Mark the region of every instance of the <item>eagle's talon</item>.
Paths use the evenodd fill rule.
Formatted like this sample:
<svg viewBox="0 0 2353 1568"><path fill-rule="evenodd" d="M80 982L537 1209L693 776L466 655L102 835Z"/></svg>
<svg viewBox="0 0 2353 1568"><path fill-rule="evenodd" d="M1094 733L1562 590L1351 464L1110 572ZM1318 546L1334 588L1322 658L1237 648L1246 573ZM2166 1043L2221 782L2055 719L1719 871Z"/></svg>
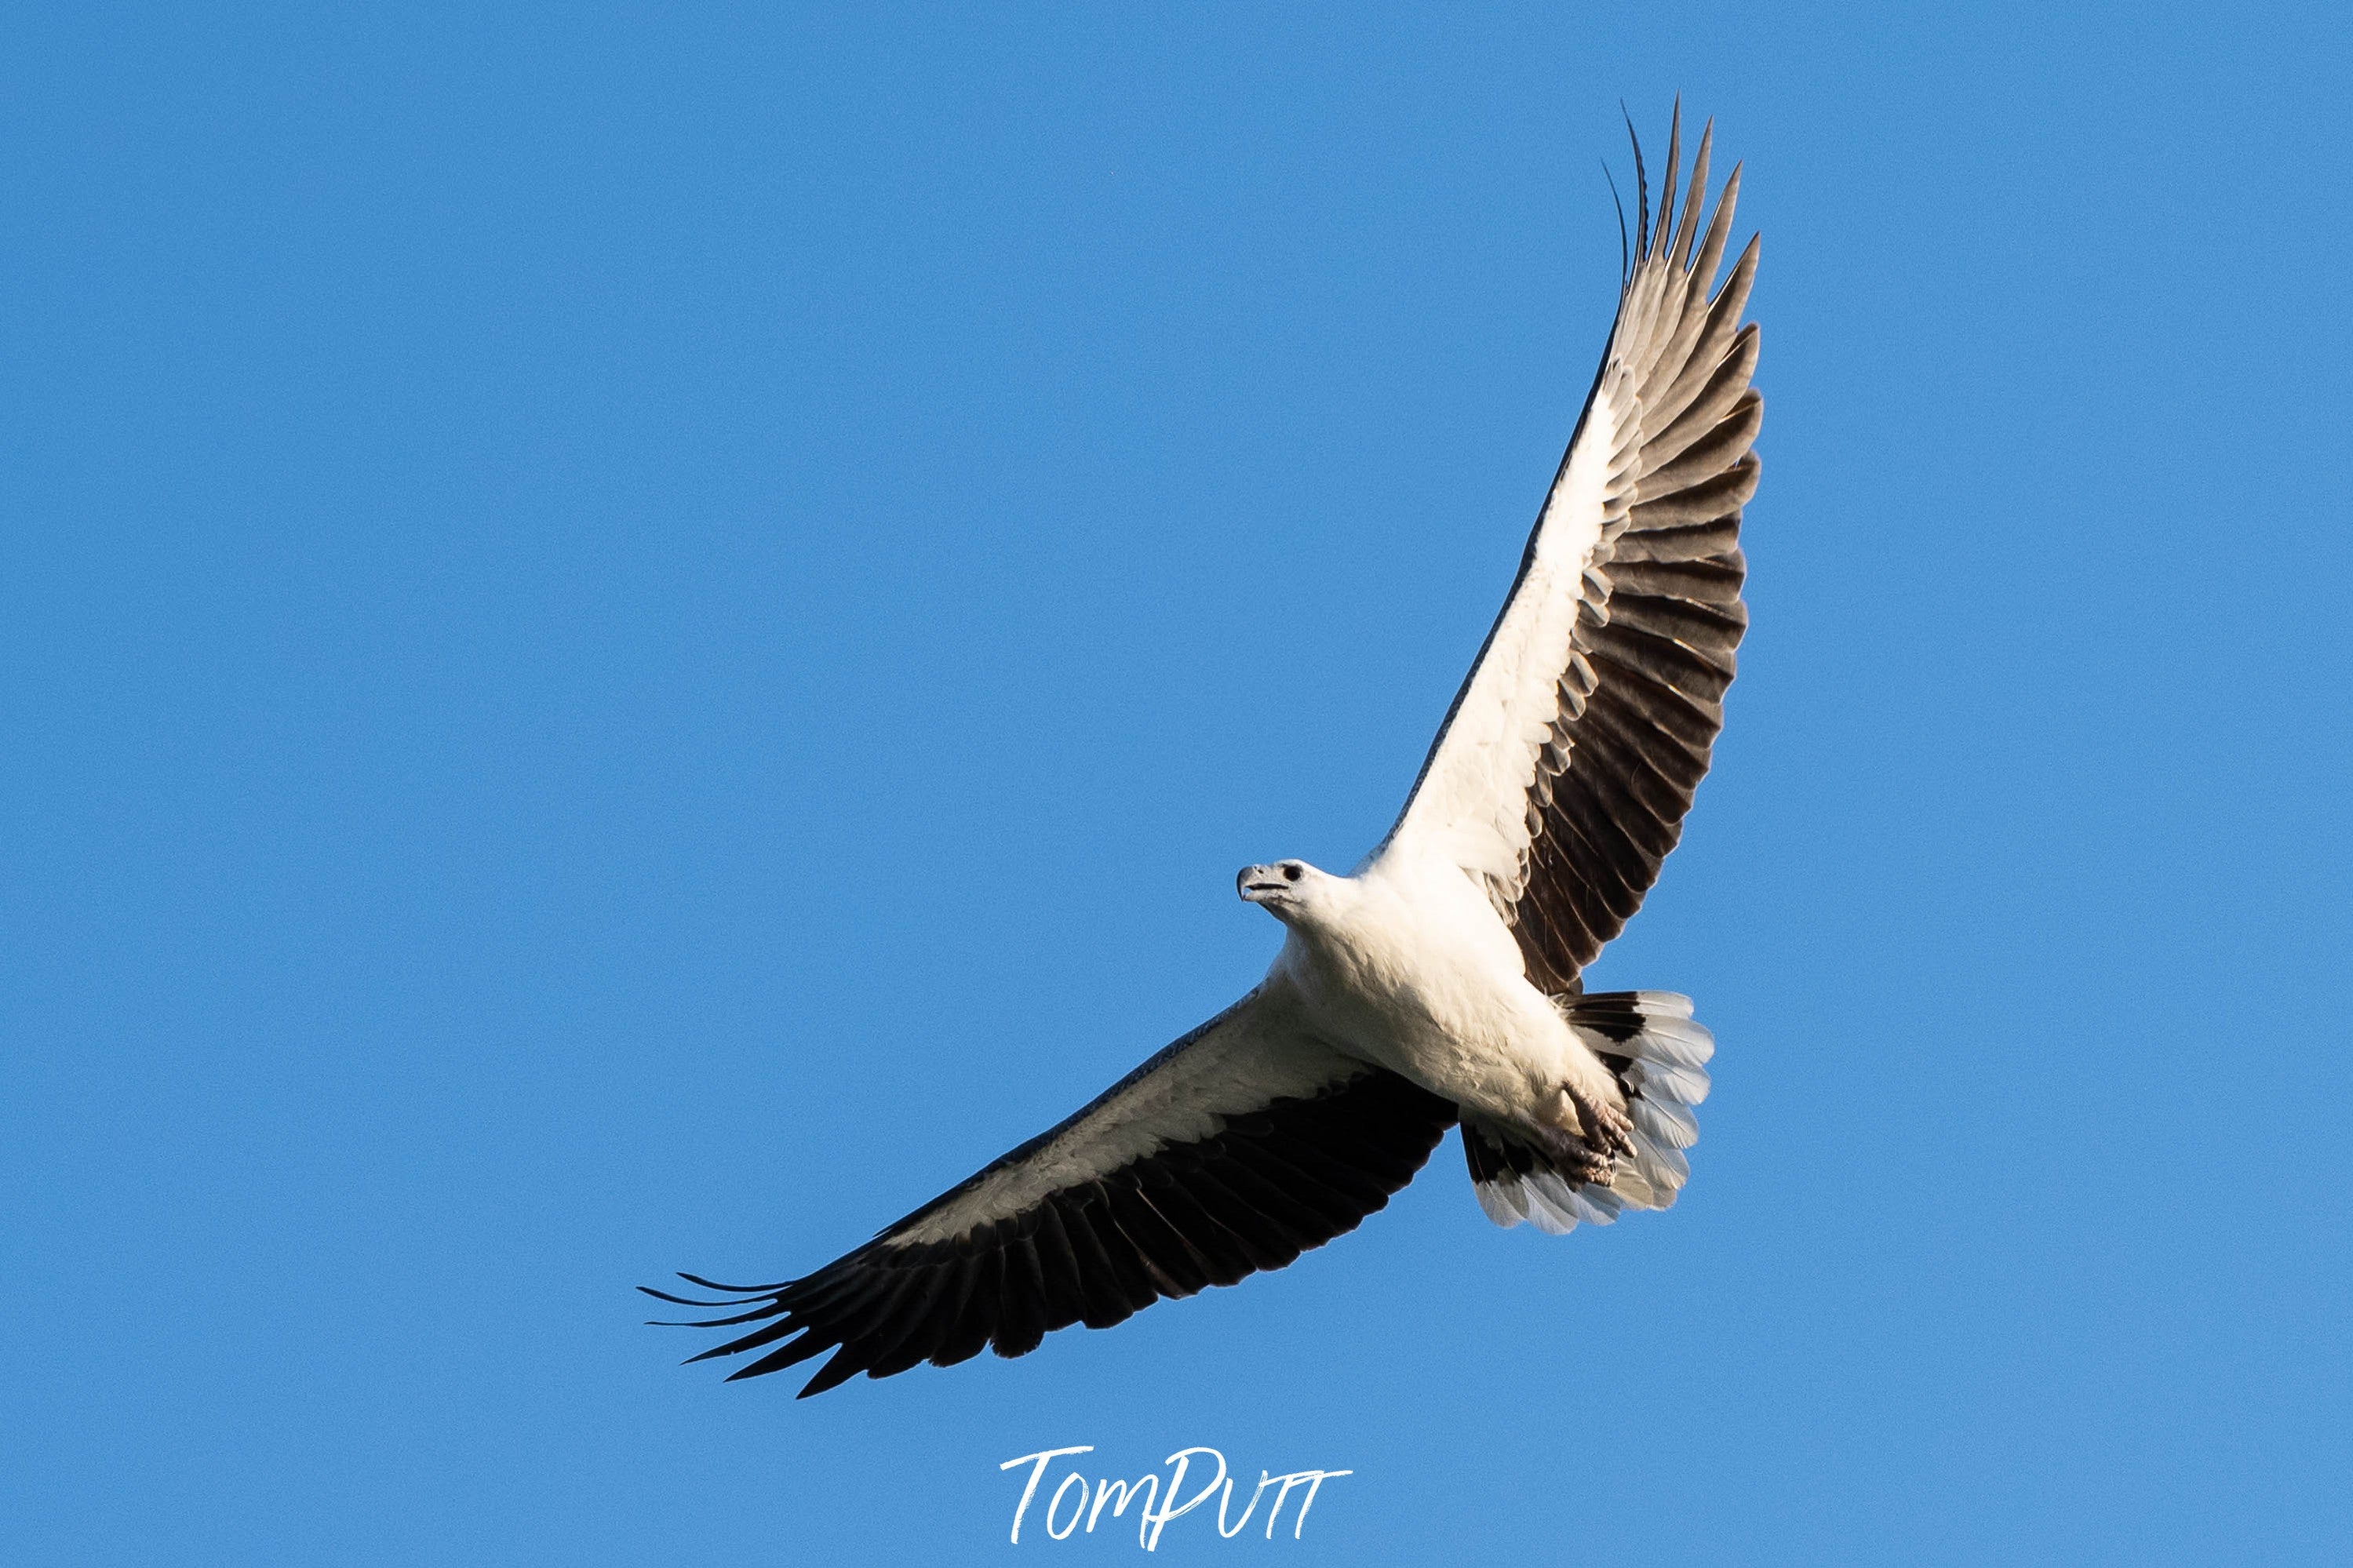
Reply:
<svg viewBox="0 0 2353 1568"><path fill-rule="evenodd" d="M1576 1110L1585 1142L1603 1166L1610 1165L1613 1156L1633 1153L1633 1125L1628 1116L1609 1104L1588 1098L1572 1086L1564 1085L1563 1091Z"/></svg>

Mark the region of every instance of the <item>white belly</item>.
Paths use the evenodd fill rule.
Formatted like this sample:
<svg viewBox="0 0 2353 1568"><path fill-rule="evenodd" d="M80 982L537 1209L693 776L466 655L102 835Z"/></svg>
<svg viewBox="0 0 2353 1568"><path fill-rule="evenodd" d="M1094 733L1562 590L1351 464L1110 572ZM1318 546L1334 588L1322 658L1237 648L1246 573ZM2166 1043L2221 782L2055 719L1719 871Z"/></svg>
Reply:
<svg viewBox="0 0 2353 1568"><path fill-rule="evenodd" d="M1483 896L1456 867L1384 863L1348 881L1348 900L1328 921L1312 927L1294 924L1268 981L1293 990L1312 1028L1336 1047L1388 1068L1475 1111L1505 1121L1522 1121L1557 1102L1563 1082L1614 1100L1608 1069L1577 1041L1550 1001L1525 980L1516 942Z"/></svg>

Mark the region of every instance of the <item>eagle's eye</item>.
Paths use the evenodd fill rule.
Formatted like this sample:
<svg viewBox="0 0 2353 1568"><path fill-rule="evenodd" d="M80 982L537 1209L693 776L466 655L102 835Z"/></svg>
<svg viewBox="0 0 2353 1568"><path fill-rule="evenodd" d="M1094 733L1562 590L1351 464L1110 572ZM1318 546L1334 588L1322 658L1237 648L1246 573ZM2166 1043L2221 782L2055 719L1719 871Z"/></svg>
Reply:
<svg viewBox="0 0 2353 1568"><path fill-rule="evenodd" d="M1283 873L1286 879L1293 882L1298 881L1302 874L1301 868L1297 864L1286 865L1283 868Z"/></svg>

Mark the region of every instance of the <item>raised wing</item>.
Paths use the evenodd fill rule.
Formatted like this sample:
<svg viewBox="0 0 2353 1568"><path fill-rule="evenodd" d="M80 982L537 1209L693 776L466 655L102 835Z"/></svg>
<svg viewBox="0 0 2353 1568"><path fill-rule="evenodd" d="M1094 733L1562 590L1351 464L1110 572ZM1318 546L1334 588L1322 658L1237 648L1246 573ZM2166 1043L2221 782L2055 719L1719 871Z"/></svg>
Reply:
<svg viewBox="0 0 2353 1568"><path fill-rule="evenodd" d="M884 1377L926 1361L947 1366L990 1346L1008 1358L1035 1350L1046 1332L1077 1322L1107 1328L1163 1297L1180 1297L1275 1268L1354 1227L1411 1178L1455 1118L1454 1107L1397 1075L1348 1058L1305 1036L1257 992L1159 1053L1070 1119L1010 1152L841 1258L801 1279L742 1288L681 1276L730 1299L708 1302L647 1289L663 1300L730 1310L693 1327L762 1326L691 1359L767 1352L732 1374L735 1379L770 1373L835 1350L800 1394L821 1393L859 1373Z"/></svg>
<svg viewBox="0 0 2353 1568"><path fill-rule="evenodd" d="M1740 325L1758 253L1754 237L1713 294L1740 183L1736 165L1704 229L1701 223L1713 128L1703 132L1679 220L1673 221L1680 133L1678 114L1655 228L1643 183L1634 254L1604 360L1504 607L1433 745L1405 810L1380 851L1439 855L1479 880L1517 936L1530 981L1551 992L1575 989L1581 971L1632 914L1674 843L1709 757L1747 616L1739 597L1746 566L1736 538L1743 506L1756 490L1761 396L1750 384L1759 349L1756 325Z"/></svg>

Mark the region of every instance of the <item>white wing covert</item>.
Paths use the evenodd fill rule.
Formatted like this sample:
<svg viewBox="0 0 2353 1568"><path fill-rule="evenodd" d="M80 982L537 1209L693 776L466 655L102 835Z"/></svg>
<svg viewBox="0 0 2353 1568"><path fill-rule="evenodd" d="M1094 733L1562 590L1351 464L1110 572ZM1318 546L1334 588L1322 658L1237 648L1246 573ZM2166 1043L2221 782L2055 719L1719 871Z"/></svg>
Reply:
<svg viewBox="0 0 2353 1568"><path fill-rule="evenodd" d="M1711 752L1746 620L1738 522L1758 479L1757 327L1740 323L1758 256L1754 237L1713 293L1740 184L1736 165L1702 227L1712 127L1702 133L1679 221L1673 217L1680 145L1678 115L1654 227L1645 182L1638 197L1638 236L1606 353L1504 606L1454 701L1400 818L1377 853L1435 854L1478 880L1515 933L1531 982L1556 994L1577 989L1582 970L1632 914L1674 843Z"/></svg>

